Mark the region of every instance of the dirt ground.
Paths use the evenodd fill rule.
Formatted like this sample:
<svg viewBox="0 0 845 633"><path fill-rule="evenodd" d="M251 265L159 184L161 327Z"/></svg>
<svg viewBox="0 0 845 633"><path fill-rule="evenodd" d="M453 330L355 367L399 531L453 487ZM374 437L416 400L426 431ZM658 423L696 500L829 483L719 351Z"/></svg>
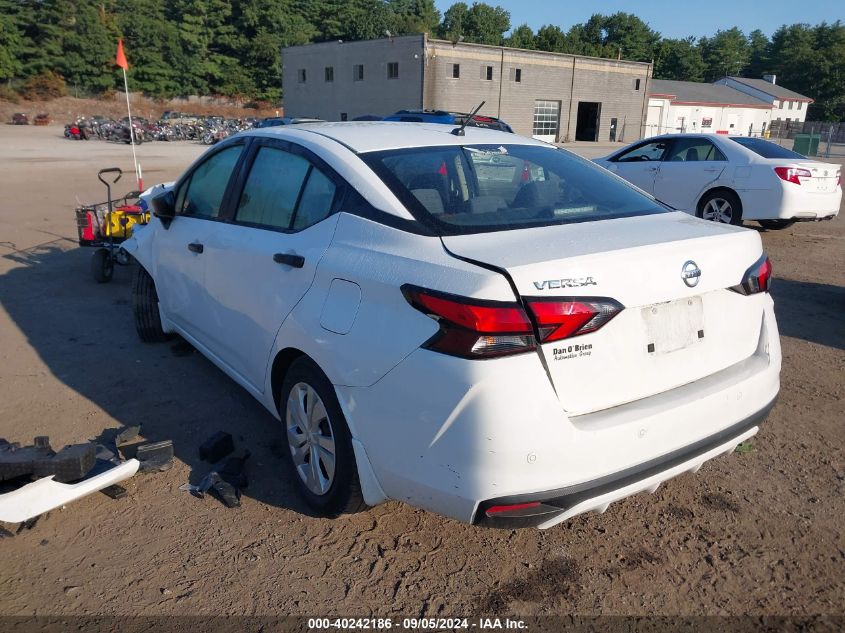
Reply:
<svg viewBox="0 0 845 633"><path fill-rule="evenodd" d="M282 437L279 424L247 394L201 356L177 344L145 345L138 341L132 321L128 269L118 269L112 284L96 285L88 272L90 250L77 248L73 209L77 201L99 201L105 194L95 175L98 168L118 165L132 173L128 146L61 139L62 128L0 127L0 437L26 442L36 435L49 435L55 446L108 436L108 430L141 423L149 440L174 439L177 460L171 471L137 476L125 483L130 494L116 501L98 493L43 517L34 528L0 540L0 615L92 614L133 615L385 615L400 616L480 614L776 615L845 614L845 379L845 220L798 225L786 231L761 233L775 268L774 296L784 352L781 397L748 453L722 457L647 494L612 505L605 514L580 516L548 531L500 531L475 528L394 502L334 521L310 517L284 478L274 445ZM227 509L213 497L199 500L178 489L183 482L197 482L209 468L198 460L197 444L218 430L232 431L238 445L252 451L249 486L240 509ZM193 144L149 143L138 148L147 184L176 177L203 148Z"/></svg>

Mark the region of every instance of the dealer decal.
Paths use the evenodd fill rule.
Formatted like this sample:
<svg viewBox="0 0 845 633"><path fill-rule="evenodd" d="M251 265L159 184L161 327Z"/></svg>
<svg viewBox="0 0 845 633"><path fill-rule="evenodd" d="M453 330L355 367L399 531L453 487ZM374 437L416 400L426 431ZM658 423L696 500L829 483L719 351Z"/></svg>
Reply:
<svg viewBox="0 0 845 633"><path fill-rule="evenodd" d="M575 344L559 348L557 347L553 348L553 357L555 361L564 360L579 357L591 356L592 344Z"/></svg>

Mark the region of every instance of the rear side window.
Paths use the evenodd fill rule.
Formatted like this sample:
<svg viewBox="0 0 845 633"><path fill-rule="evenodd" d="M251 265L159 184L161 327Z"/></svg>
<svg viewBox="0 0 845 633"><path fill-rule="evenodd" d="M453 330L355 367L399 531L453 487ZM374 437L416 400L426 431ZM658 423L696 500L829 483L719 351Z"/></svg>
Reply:
<svg viewBox="0 0 845 633"><path fill-rule="evenodd" d="M335 183L303 156L273 147L261 147L257 153L242 192L234 221L263 228L286 230L302 230L326 218L332 211L336 190Z"/></svg>
<svg viewBox="0 0 845 633"><path fill-rule="evenodd" d="M669 140L663 140L650 142L639 145L619 155L613 159L613 162L661 161L669 144Z"/></svg>
<svg viewBox="0 0 845 633"><path fill-rule="evenodd" d="M672 145L664 160L678 162L723 161L727 160L723 153L711 142L705 139L697 138L676 138Z"/></svg>
<svg viewBox="0 0 845 633"><path fill-rule="evenodd" d="M294 211L304 181L311 164L303 157L273 147L261 147L256 156L240 198L235 218L237 222L280 229L290 229Z"/></svg>
<svg viewBox="0 0 845 633"><path fill-rule="evenodd" d="M310 171L297 208L293 226L294 230L300 230L317 223L324 219L330 214L337 186L316 167L312 167Z"/></svg>
<svg viewBox="0 0 845 633"><path fill-rule="evenodd" d="M364 160L391 189L417 219L442 235L465 234L659 213L666 211L658 203L585 160L552 147L516 145L500 146L426 147L363 154Z"/></svg>
<svg viewBox="0 0 845 633"><path fill-rule="evenodd" d="M224 194L233 170L243 149L243 145L236 145L225 149L213 155L193 171L188 182L181 188L177 201L177 209L184 215L211 219L219 217Z"/></svg>
<svg viewBox="0 0 845 633"><path fill-rule="evenodd" d="M768 141L756 138L742 137L731 137L731 140L743 146L764 158L771 159L777 159L781 158L788 159L805 159L806 157L798 153L779 146Z"/></svg>

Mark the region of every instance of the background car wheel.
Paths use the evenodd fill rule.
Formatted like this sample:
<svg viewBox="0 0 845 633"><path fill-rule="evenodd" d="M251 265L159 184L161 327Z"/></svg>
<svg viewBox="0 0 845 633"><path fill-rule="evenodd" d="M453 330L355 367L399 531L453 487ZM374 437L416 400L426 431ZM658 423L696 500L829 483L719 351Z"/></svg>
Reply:
<svg viewBox="0 0 845 633"><path fill-rule="evenodd" d="M290 474L299 492L310 508L321 516L333 518L341 514L358 512L366 507L363 500L349 431L331 383L317 366L308 358L298 358L291 366L281 387L280 412L290 453L288 461Z"/></svg>
<svg viewBox="0 0 845 633"><path fill-rule="evenodd" d="M132 294L133 300L133 308L136 330L141 340L148 343L165 342L168 336L162 328L157 295L154 280L142 266L138 265L134 281Z"/></svg>
<svg viewBox="0 0 845 633"><path fill-rule="evenodd" d="M112 280L114 269L114 263L107 248L99 248L93 253L90 264L92 274L97 283L106 283Z"/></svg>
<svg viewBox="0 0 845 633"><path fill-rule="evenodd" d="M795 222L791 220L773 219L767 220L758 220L758 223L764 228L768 230L780 230L788 228L794 224Z"/></svg>
<svg viewBox="0 0 845 633"><path fill-rule="evenodd" d="M742 212L741 203L737 195L730 191L714 191L705 195L699 203L698 216L706 220L736 225L742 224Z"/></svg>

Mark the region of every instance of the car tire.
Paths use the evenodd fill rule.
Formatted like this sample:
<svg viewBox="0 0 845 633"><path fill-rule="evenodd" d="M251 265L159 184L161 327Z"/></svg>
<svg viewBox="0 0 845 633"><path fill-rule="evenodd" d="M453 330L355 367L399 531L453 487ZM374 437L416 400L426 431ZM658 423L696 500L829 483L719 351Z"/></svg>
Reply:
<svg viewBox="0 0 845 633"><path fill-rule="evenodd" d="M90 264L92 275L97 283L106 283L112 280L114 269L114 262L108 249L104 248L99 248L93 253Z"/></svg>
<svg viewBox="0 0 845 633"><path fill-rule="evenodd" d="M701 218L716 222L737 225L742 225L742 211L741 202L739 198L734 192L725 190L718 190L706 193L699 202L697 215Z"/></svg>
<svg viewBox="0 0 845 633"><path fill-rule="evenodd" d="M796 222L792 220L778 219L769 219L767 220L758 220L758 222L764 229L769 230L782 230L790 227Z"/></svg>
<svg viewBox="0 0 845 633"><path fill-rule="evenodd" d="M361 511L365 508L350 433L332 384L315 363L306 357L299 357L290 367L281 388L279 408L289 451L286 456L290 475L301 497L317 515L330 518Z"/></svg>
<svg viewBox="0 0 845 633"><path fill-rule="evenodd" d="M133 308L136 330L140 339L144 342L149 343L165 342L169 336L164 332L162 327L157 293L154 281L150 275L142 266L138 265L132 289Z"/></svg>

